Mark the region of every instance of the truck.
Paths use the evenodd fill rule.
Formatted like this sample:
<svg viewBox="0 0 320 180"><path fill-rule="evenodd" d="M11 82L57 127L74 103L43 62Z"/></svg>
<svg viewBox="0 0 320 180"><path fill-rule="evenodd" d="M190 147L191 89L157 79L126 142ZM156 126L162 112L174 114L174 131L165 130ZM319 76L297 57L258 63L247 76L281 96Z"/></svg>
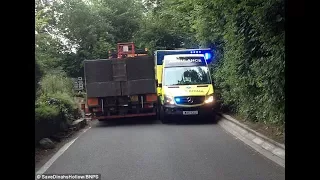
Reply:
<svg viewBox="0 0 320 180"><path fill-rule="evenodd" d="M112 55L107 59L84 60L84 74L86 93L86 101L88 109L92 119L97 119L100 121L121 118L143 116L155 116L157 112L158 102L156 91L155 68L154 60L152 56L148 56L147 50L136 50L133 42L126 43L117 43L117 53L111 53Z"/></svg>
<svg viewBox="0 0 320 180"><path fill-rule="evenodd" d="M208 64L210 64L213 59L211 49L186 49L184 50L160 50L155 52L156 76L158 103L158 118L164 123L170 123L174 117L180 116L195 116L215 119L214 104L215 106L215 98L214 89Z"/></svg>

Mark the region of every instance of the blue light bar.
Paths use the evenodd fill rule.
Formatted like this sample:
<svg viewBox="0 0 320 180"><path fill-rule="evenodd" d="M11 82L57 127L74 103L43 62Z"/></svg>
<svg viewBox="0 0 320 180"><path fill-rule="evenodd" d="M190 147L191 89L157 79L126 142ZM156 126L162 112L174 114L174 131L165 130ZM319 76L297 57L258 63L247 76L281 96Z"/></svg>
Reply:
<svg viewBox="0 0 320 180"><path fill-rule="evenodd" d="M210 64L213 59L214 55L211 50L212 49L194 49L190 50L186 49L184 50L157 50L155 53L156 58L157 56L157 65L161 65L163 64L163 60L165 55L180 54L203 54L205 57L207 63Z"/></svg>
<svg viewBox="0 0 320 180"><path fill-rule="evenodd" d="M180 98L175 98L175 100L178 104L181 100Z"/></svg>
<svg viewBox="0 0 320 180"><path fill-rule="evenodd" d="M202 51L200 50L194 50L189 52L191 53L189 54L202 54Z"/></svg>

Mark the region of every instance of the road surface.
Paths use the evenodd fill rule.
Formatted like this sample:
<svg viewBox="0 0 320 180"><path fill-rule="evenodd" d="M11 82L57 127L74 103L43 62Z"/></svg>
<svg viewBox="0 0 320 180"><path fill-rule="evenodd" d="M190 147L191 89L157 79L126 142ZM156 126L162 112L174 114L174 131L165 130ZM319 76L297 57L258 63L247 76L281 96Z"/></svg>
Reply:
<svg viewBox="0 0 320 180"><path fill-rule="evenodd" d="M258 153L230 134L225 131L217 124L178 124L166 125L156 121L149 121L145 120L134 120L134 122L116 124L112 125L105 123L93 122L92 128L80 136L50 167L44 174L61 173L101 173L102 179L109 180L281 180L285 179L285 170L281 167Z"/></svg>

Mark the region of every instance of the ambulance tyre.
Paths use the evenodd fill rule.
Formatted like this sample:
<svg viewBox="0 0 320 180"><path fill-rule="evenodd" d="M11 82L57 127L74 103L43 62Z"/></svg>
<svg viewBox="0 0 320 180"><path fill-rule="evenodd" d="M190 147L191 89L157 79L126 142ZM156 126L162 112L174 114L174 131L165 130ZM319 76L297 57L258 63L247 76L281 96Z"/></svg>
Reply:
<svg viewBox="0 0 320 180"><path fill-rule="evenodd" d="M160 119L163 124L168 124L170 122L168 116L165 115L164 111L163 106L160 105Z"/></svg>
<svg viewBox="0 0 320 180"><path fill-rule="evenodd" d="M216 124L217 122L217 115L215 111L213 111L211 115L209 117L210 123Z"/></svg>
<svg viewBox="0 0 320 180"><path fill-rule="evenodd" d="M161 106L159 102L157 105L156 114L156 118L157 120L161 120L160 113L160 106Z"/></svg>

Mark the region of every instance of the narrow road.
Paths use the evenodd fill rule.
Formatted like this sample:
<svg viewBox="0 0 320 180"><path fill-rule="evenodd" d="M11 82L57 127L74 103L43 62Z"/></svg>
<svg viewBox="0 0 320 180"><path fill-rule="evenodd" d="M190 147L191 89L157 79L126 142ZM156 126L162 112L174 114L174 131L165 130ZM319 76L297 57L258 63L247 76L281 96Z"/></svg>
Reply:
<svg viewBox="0 0 320 180"><path fill-rule="evenodd" d="M166 125L156 121L138 120L137 124L131 123L122 123L114 125L109 125L106 123L94 122L91 128L76 140L51 166L44 174L59 173L101 173L102 179L109 180L221 180L279 180L285 179L285 170L273 162L256 152L233 136L226 132L218 124L178 124Z"/></svg>

